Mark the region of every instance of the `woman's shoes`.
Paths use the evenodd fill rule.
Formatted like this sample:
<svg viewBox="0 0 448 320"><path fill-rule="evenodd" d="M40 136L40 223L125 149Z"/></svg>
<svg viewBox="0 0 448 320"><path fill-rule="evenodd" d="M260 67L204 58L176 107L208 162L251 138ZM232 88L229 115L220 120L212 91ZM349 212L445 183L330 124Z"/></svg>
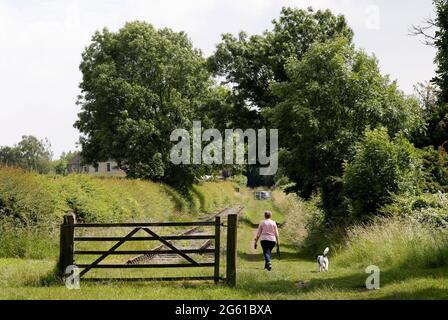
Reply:
<svg viewBox="0 0 448 320"><path fill-rule="evenodd" d="M270 271L272 270L272 265L270 262L266 267L267 270Z"/></svg>

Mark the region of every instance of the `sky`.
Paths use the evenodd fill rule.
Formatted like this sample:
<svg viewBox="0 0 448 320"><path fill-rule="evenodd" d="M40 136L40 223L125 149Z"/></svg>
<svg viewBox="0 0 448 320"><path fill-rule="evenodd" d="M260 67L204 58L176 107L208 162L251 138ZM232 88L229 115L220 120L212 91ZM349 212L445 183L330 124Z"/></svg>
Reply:
<svg viewBox="0 0 448 320"><path fill-rule="evenodd" d="M335 13L345 15L355 34L355 45L378 58L382 72L398 82L401 89L411 95L415 83L430 80L434 74L434 48L423 45L421 39L409 36L410 26L421 24L424 19L435 14L430 0L215 0L0 0L0 145L13 145L19 141L22 135L32 135L50 140L56 158L64 151L75 150L80 134L73 126L81 107L75 104L80 91L78 87L81 80L79 65L84 48L88 45L94 32L106 27L115 32L128 21L139 20L150 22L156 27L169 27L176 31L186 31L196 48L201 49L206 56L212 54L223 33L237 33L243 30L251 34L257 34L271 27L271 21L278 16L282 6L303 8L330 9Z"/></svg>

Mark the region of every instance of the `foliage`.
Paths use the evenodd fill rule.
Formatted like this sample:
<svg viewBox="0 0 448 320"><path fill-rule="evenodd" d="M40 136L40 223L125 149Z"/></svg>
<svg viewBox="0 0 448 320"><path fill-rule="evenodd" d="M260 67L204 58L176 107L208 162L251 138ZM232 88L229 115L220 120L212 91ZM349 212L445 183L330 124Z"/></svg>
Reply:
<svg viewBox="0 0 448 320"><path fill-rule="evenodd" d="M289 81L289 77L285 70L285 65L289 58L301 59L314 42L331 40L340 35L351 40L354 32L348 27L344 17L334 15L328 10L323 10L314 11L311 7L306 10L285 7L281 11L279 18L272 21L272 30L266 30L263 34L250 36L246 32L241 32L236 36L227 33L222 36L222 42L218 44L215 52L208 60L209 69L227 85L231 90L225 90L221 88L223 96L214 103L209 104L209 113L215 116L215 123L220 127L225 126L244 129L251 128L261 128L269 126L269 119L262 114L263 109L272 108L279 99L270 89L270 83ZM246 167L249 187L270 186L275 184L274 177L259 176L259 167L255 165Z"/></svg>
<svg viewBox="0 0 448 320"><path fill-rule="evenodd" d="M206 69L205 60L199 50L193 48L192 44L183 32L177 33L169 29L156 30L152 25L142 22L132 22L127 24L117 32L111 32L106 29L95 34L89 47L85 50L80 68L83 75L81 86L82 94L79 100L82 110L75 125L82 133L81 143L83 148L82 155L87 162L98 162L108 158L115 159L129 176L167 182L184 190L202 175L204 170L201 166L186 165L176 166L172 164L169 158L171 146L170 135L175 128L192 128L192 120L201 120L201 105L206 101L209 94L210 76Z"/></svg>
<svg viewBox="0 0 448 320"><path fill-rule="evenodd" d="M56 259L59 247L59 243L54 240L58 238L58 229L51 225L46 228L43 226L29 226L25 228L13 220L2 217L0 220L0 257L9 257L29 259L42 259L49 258Z"/></svg>
<svg viewBox="0 0 448 320"><path fill-rule="evenodd" d="M280 162L291 181L296 183L295 190L307 199L315 190L334 191L333 187L323 190L323 187L338 181L330 181L341 177L343 172L343 161L352 157L353 145L362 138L366 127L386 126L391 135L403 130L407 135L422 127L417 101L406 97L397 88L396 84L380 74L377 61L361 51L357 51L347 40L341 38L331 42L316 44L309 49L301 60L290 59L285 70L292 81L274 85L273 90L281 101L269 114L274 124L280 131L280 145L283 149L280 155ZM327 213L330 205L324 203ZM333 198L339 198L336 193Z"/></svg>
<svg viewBox="0 0 448 320"><path fill-rule="evenodd" d="M246 176L242 175L234 175L231 177L231 181L235 182L238 186L243 187L247 186L247 184L248 180Z"/></svg>
<svg viewBox="0 0 448 320"><path fill-rule="evenodd" d="M425 120L427 124L426 134L416 141L418 146L422 147L426 146L430 146L438 147L443 145L444 148L447 148L446 144L448 141L448 103L444 104L439 104L434 107L431 113L430 113L425 116Z"/></svg>
<svg viewBox="0 0 448 320"><path fill-rule="evenodd" d="M422 115L426 125L426 128L424 132L420 132L413 137L413 141L417 147L423 148L429 146L437 147L442 146L446 148L445 144L448 142L448 134L447 130L448 124L448 103L439 103L438 100L439 90L431 84L418 84L416 87L416 93L420 106Z"/></svg>
<svg viewBox="0 0 448 320"><path fill-rule="evenodd" d="M260 175L259 170L260 167L257 165L251 165L247 166L246 174L247 178L247 186L251 188L264 187L270 187L274 186L275 182L275 176L273 175Z"/></svg>
<svg viewBox="0 0 448 320"><path fill-rule="evenodd" d="M414 91L419 103L422 112L425 115L431 114L437 105L438 99L437 100L438 91L435 85L428 81L420 82L414 85Z"/></svg>
<svg viewBox="0 0 448 320"><path fill-rule="evenodd" d="M54 160L52 163L53 169L55 174L60 175L65 175L68 173L67 168L67 160L63 159L57 159L59 160Z"/></svg>
<svg viewBox="0 0 448 320"><path fill-rule="evenodd" d="M425 193L413 196L406 196L402 195L393 197L393 202L381 208L381 212L385 215L403 217L412 219L419 223L425 224L437 228L448 228L448 200L445 194L440 192L435 194Z"/></svg>
<svg viewBox="0 0 448 320"><path fill-rule="evenodd" d="M278 19L273 21L273 29L265 32L261 35L256 35L249 37L246 33L242 32L236 37L230 34L223 34L221 43L217 47L215 54L209 58L210 69L218 76L225 77L227 82L233 86L232 91L234 106L238 113L245 116L238 120L240 127L257 127L266 121L258 111L264 108L273 106L277 99L270 90L270 83L288 81L289 77L285 69L285 64L291 56L299 60L314 42L330 40L338 36L343 36L349 39L353 38L353 32L347 25L344 16L335 16L329 10L316 12L312 9L305 10L289 8L283 8Z"/></svg>
<svg viewBox="0 0 448 320"><path fill-rule="evenodd" d="M57 218L62 212L63 204L58 198L58 189L47 177L31 172L27 172L21 169L2 167L0 165L0 218L7 217L15 220L26 226L50 224L56 223Z"/></svg>
<svg viewBox="0 0 448 320"><path fill-rule="evenodd" d="M436 17L434 22L438 30L435 33L434 44L437 50L437 53L435 61L437 65L436 76L433 80L436 85L440 88L439 101L441 103L448 103L448 0L434 0L435 9L436 13Z"/></svg>
<svg viewBox="0 0 448 320"><path fill-rule="evenodd" d="M427 20L427 26L416 28L418 35L423 35L426 39L428 44L434 46L437 50L435 61L437 67L436 72L436 76L432 79L433 87L431 95L437 96L437 104L427 112L425 112L425 118L428 128L425 134L417 137L416 142L417 146L421 147L428 146L439 147L448 141L448 134L447 130L448 126L448 0L432 0L435 7L436 18ZM435 28L435 32L433 36L428 34L427 31Z"/></svg>
<svg viewBox="0 0 448 320"><path fill-rule="evenodd" d="M422 165L424 176L423 186L422 187L423 191L431 193L444 192L448 192L448 157L447 153L439 149L439 151L435 150L430 146L419 150L422 160Z"/></svg>
<svg viewBox="0 0 448 320"><path fill-rule="evenodd" d="M0 147L0 164L11 166L17 166L28 170L32 170L41 173L48 173L51 169L51 159L52 157L51 146L48 140L49 139L41 140L33 136L28 136L24 135L19 143L12 147Z"/></svg>
<svg viewBox="0 0 448 320"><path fill-rule="evenodd" d="M0 167L0 257L42 258L50 256L54 257L57 246L54 240L58 238L56 233L64 207L64 202L59 197L59 190L47 177L39 175L33 172L27 172L21 169L4 167Z"/></svg>
<svg viewBox="0 0 448 320"><path fill-rule="evenodd" d="M345 171L343 176L344 192L348 198L351 213L357 217L362 217L377 213L380 207L391 202L391 194L411 196L418 191L421 175L421 161L418 153L413 145L401 134L397 135L394 139L390 139L387 131L384 127L370 131L366 131L364 138L355 145L355 154L353 160L345 163Z"/></svg>
<svg viewBox="0 0 448 320"><path fill-rule="evenodd" d="M68 174L67 168L68 162L74 158L78 153L79 152L75 152L69 151L68 153L64 152L63 152L58 160L53 161L52 166L53 164L53 169L55 174L61 175L65 175Z"/></svg>
<svg viewBox="0 0 448 320"><path fill-rule="evenodd" d="M276 207L284 216L285 223L282 226L280 231L281 233L282 242L286 241L291 244L297 247L301 247L308 234L309 229L308 229L311 222L315 217L319 215L319 209L311 201L306 202L301 199L295 194L286 194L280 191L273 191L273 201Z"/></svg>

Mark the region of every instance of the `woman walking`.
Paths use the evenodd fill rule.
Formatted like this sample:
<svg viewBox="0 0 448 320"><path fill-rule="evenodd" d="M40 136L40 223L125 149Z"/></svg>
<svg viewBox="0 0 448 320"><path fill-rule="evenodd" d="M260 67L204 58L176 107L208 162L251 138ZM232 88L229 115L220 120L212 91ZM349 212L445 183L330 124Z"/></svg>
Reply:
<svg viewBox="0 0 448 320"><path fill-rule="evenodd" d="M262 240L260 241L262 248L265 261L265 269L271 271L272 267L271 256L272 250L277 243L278 246L279 237L278 230L276 222L272 218L272 212L268 211L264 212L265 219L259 225L257 233L255 240L255 245L253 246L257 249L258 240Z"/></svg>

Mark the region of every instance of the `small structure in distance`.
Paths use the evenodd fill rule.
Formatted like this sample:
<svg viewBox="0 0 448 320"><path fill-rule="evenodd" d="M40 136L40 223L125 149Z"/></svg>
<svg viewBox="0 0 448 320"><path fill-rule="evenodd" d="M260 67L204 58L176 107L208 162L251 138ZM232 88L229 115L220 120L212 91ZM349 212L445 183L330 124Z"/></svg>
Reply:
<svg viewBox="0 0 448 320"><path fill-rule="evenodd" d="M269 191L257 191L256 190L255 195L256 200L267 200L271 199L271 192Z"/></svg>

